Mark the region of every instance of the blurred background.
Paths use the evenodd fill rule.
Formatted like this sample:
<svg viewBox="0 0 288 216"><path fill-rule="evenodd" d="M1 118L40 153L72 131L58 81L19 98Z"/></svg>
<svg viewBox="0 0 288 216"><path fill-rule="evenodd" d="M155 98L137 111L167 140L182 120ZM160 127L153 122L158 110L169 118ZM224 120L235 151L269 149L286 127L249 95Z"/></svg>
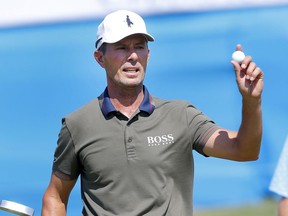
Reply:
<svg viewBox="0 0 288 216"><path fill-rule="evenodd" d="M106 85L105 73L94 60L93 56L97 27L106 13L118 9L130 9L144 16L148 30L155 38L155 42L149 44L151 53L145 84L153 95L166 99L181 99L189 101L220 125L233 130L237 130L241 120L241 98L237 88L231 62L231 55L238 43L242 44L244 53L252 56L265 73L265 88L263 94L263 112L264 130L261 154L258 161L241 163L211 158L205 158L195 152L194 206L196 210L213 208L234 207L261 202L268 197L275 197L269 192L268 187L288 131L287 123L288 117L288 73L287 69L288 49L288 0L245 0L213 0L202 1L172 0L139 0L135 1L123 0L64 0L60 1L28 0L0 0L0 187L0 200L10 200L33 207L36 211L35 215L40 215L42 196L50 180L53 155L61 125L61 118L98 96L104 89ZM80 215L81 209L79 182L72 192L68 209L69 215Z"/></svg>

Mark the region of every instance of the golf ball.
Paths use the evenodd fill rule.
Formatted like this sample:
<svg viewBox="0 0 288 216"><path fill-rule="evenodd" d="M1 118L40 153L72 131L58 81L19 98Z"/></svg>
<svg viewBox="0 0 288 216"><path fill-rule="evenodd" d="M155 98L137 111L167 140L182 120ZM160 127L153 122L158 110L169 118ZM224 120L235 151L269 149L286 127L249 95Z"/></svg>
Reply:
<svg viewBox="0 0 288 216"><path fill-rule="evenodd" d="M232 55L232 59L237 62L240 63L245 59L245 54L241 51L237 50L239 51L235 51Z"/></svg>

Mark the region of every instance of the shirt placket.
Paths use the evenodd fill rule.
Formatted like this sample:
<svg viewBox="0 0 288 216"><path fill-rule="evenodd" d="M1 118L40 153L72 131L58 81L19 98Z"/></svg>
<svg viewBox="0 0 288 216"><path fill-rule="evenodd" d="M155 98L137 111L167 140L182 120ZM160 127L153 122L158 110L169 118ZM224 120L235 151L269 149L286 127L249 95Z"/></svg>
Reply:
<svg viewBox="0 0 288 216"><path fill-rule="evenodd" d="M126 150L127 160L132 160L136 158L135 138L134 136L133 127L129 121L128 121L124 129L124 138L125 146Z"/></svg>

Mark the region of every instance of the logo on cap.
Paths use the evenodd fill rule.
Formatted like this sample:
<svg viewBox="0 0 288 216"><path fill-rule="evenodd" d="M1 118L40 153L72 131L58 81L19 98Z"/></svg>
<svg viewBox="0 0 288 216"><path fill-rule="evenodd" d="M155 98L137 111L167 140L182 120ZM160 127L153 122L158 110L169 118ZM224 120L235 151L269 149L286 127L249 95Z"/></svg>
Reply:
<svg viewBox="0 0 288 216"><path fill-rule="evenodd" d="M130 20L129 15L126 15L126 22L129 28L130 27L132 27L130 26L135 24Z"/></svg>

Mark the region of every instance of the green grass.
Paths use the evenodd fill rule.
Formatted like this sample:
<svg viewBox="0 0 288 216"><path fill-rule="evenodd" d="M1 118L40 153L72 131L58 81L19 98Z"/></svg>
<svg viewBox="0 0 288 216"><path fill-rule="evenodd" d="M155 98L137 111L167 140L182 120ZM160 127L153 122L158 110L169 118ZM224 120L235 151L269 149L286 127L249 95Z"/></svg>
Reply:
<svg viewBox="0 0 288 216"><path fill-rule="evenodd" d="M267 199L262 202L263 203L252 205L247 205L235 208L223 209L216 209L210 210L196 211L193 216L276 216L277 210L277 202L271 199Z"/></svg>

